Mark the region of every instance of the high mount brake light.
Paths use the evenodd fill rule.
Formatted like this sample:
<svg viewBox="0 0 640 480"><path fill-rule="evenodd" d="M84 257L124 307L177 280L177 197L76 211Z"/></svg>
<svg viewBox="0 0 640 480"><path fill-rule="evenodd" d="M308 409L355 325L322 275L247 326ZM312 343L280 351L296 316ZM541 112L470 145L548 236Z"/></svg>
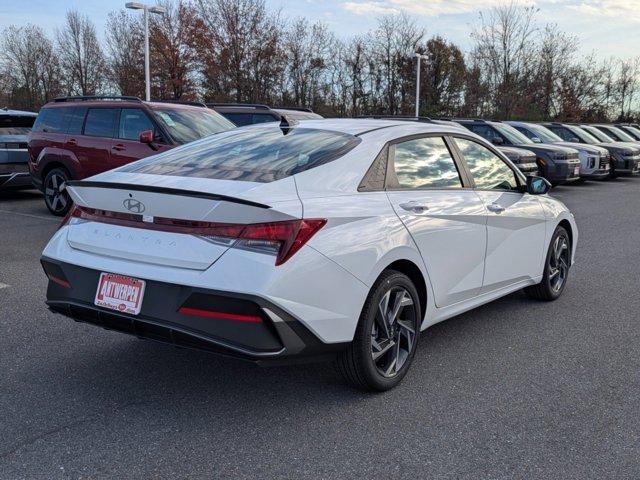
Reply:
<svg viewBox="0 0 640 480"><path fill-rule="evenodd" d="M301 219L255 224L233 224L154 217L153 222L146 222L141 215L101 210L86 207L74 206L61 225L68 223L74 218L97 222L151 230L195 235L211 238L220 237L237 240L233 247L272 253L276 255L276 266L283 264L299 250L327 223L327 219Z"/></svg>

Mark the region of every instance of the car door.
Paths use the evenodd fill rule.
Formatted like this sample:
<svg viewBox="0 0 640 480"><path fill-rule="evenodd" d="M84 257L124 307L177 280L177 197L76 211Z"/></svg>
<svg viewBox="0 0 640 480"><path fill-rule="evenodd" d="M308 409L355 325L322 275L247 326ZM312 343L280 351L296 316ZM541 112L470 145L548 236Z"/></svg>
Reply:
<svg viewBox="0 0 640 480"><path fill-rule="evenodd" d="M120 113L117 137L111 149L110 160L110 167L115 168L166 150L170 148L159 129L143 109L139 108L123 108ZM139 141L140 133L144 131L153 131L155 140L153 146Z"/></svg>
<svg viewBox="0 0 640 480"><path fill-rule="evenodd" d="M522 180L508 164L494 152L480 143L468 138L455 137L455 143L465 163L478 195L481 199L486 210L487 222L487 245L482 293L492 291L542 274L542 256L545 250L546 222L542 206L536 197L522 192L520 187Z"/></svg>
<svg viewBox="0 0 640 480"><path fill-rule="evenodd" d="M477 296L482 286L483 268L486 243L485 209L478 195L470 188L465 174L459 170L447 140L441 136L421 136L407 139L395 143L390 147L386 185L387 194L395 211L412 236L423 258L434 292L436 306L443 307Z"/></svg>
<svg viewBox="0 0 640 480"><path fill-rule="evenodd" d="M105 171L111 169L111 152L113 145L113 140L116 133L119 110L118 108L89 108L86 117L84 126L83 135L77 136L77 142L74 148L77 157L82 167L83 173L83 177L94 175Z"/></svg>

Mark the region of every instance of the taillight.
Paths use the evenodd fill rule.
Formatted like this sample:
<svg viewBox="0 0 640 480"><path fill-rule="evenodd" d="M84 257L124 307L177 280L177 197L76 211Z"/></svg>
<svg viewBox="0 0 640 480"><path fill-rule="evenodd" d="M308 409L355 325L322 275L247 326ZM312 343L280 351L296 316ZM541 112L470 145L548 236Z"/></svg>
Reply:
<svg viewBox="0 0 640 480"><path fill-rule="evenodd" d="M263 251L276 254L276 266L284 263L296 253L303 246L308 242L310 238L326 224L326 219L305 219L299 220L276 222L271 223L247 225L240 236L238 241L235 246L254 250Z"/></svg>
<svg viewBox="0 0 640 480"><path fill-rule="evenodd" d="M214 241L221 241L229 246L276 255L276 266L283 264L299 250L327 223L327 219L302 219L256 224L233 224L154 217L152 221L144 221L142 215L116 212L95 209L84 207L74 206L67 215L61 226L69 222L72 218L144 229L195 235Z"/></svg>

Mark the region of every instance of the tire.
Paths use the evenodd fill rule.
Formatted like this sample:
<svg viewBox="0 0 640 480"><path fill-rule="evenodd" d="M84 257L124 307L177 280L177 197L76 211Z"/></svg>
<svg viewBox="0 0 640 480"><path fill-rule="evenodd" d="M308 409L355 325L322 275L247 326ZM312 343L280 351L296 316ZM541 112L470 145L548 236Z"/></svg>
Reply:
<svg viewBox="0 0 640 480"><path fill-rule="evenodd" d="M384 391L395 387L405 376L416 352L419 338L422 315L418 293L412 281L405 274L389 269L383 273L373 286L368 296L359 319L354 338L348 348L340 354L337 360L337 368L345 379L356 388L371 391ZM383 329L383 316L381 312L383 307L393 321L386 323L386 329ZM397 315L393 316L394 305L401 305Z"/></svg>
<svg viewBox="0 0 640 480"><path fill-rule="evenodd" d="M64 216L68 211L72 202L68 194L64 189L64 184L70 179L70 175L66 169L58 167L49 171L45 177L43 184L45 203L51 214L58 216Z"/></svg>
<svg viewBox="0 0 640 480"><path fill-rule="evenodd" d="M561 296L567 283L571 263L571 244L569 235L565 228L558 226L553 234L545 260L545 266L542 280L539 284L524 288L525 293L534 299L546 301L553 301ZM560 249L559 256L557 250Z"/></svg>

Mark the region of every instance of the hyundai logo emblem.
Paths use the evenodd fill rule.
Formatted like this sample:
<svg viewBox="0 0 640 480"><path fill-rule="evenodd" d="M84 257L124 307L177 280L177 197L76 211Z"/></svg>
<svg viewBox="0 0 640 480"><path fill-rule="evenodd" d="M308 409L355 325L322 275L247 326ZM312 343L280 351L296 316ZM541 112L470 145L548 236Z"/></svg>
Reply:
<svg viewBox="0 0 640 480"><path fill-rule="evenodd" d="M123 206L128 210L134 213L139 214L143 213L145 210L145 205L141 202L138 200L132 198L128 198L123 201Z"/></svg>

